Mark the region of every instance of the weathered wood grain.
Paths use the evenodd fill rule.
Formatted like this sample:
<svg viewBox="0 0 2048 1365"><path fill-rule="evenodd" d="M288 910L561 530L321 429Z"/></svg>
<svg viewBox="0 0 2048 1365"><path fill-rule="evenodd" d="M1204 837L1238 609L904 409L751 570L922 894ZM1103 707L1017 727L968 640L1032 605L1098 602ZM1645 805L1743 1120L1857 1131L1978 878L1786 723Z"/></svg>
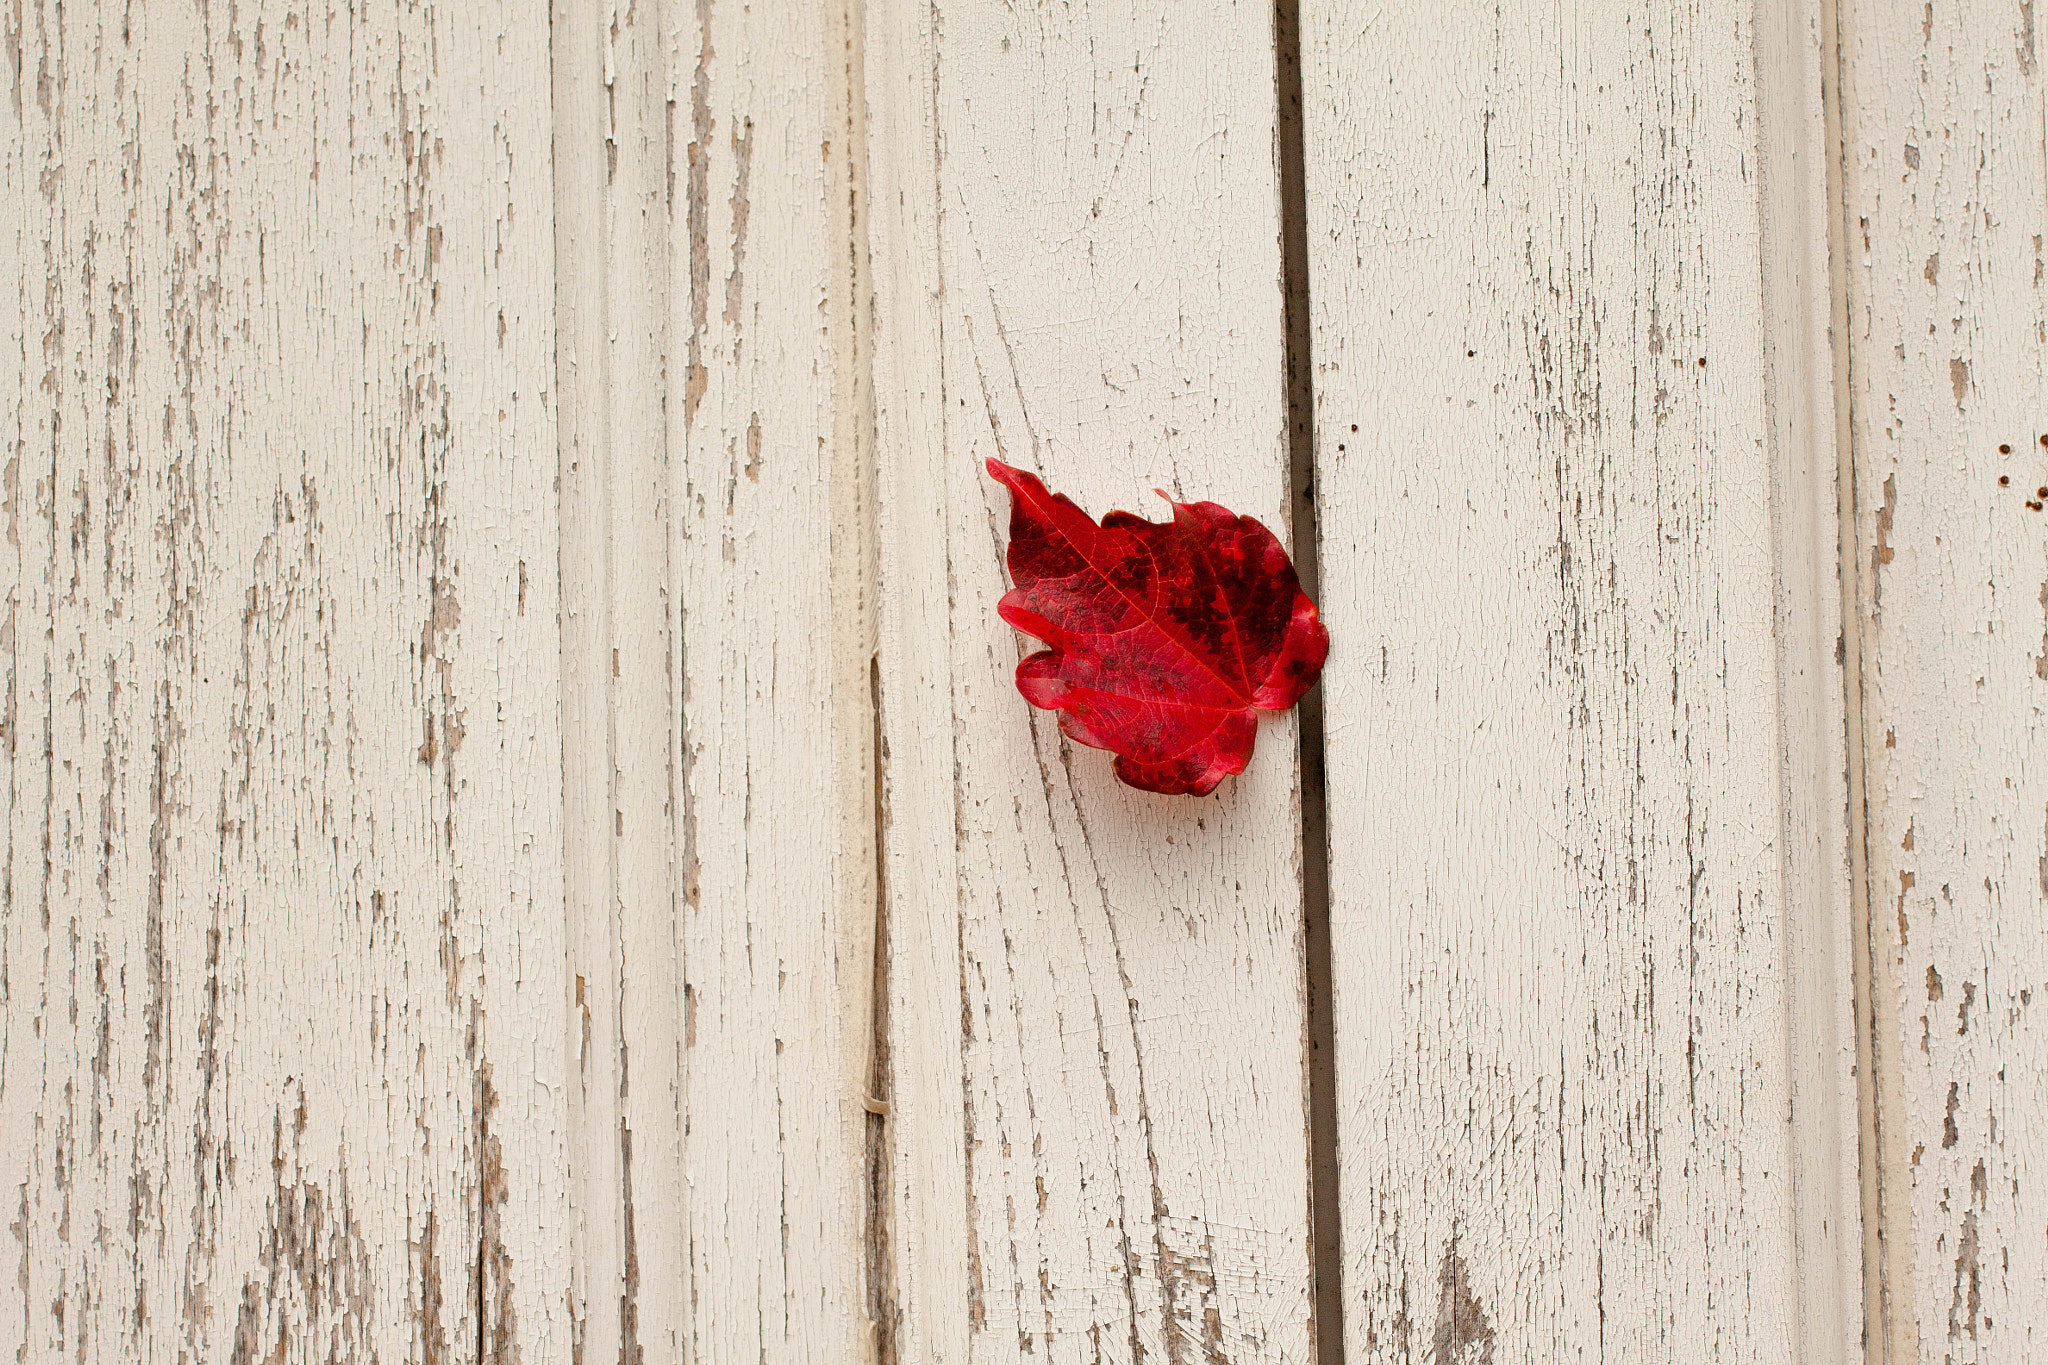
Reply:
<svg viewBox="0 0 2048 1365"><path fill-rule="evenodd" d="M560 247L570 904L580 1036L576 1237L578 1339L584 1361L853 1361L869 1342L861 1269L875 905L865 443L856 429L844 17L835 7L562 2L555 12L556 165Z"/></svg>
<svg viewBox="0 0 2048 1365"><path fill-rule="evenodd" d="M553 124L563 553L561 558L566 898L576 1076L570 1099L576 1139L570 1171L573 1338L588 1363L679 1360L688 1327L687 1203L682 1151L680 849L673 778L681 763L675 635L676 588L668 489L673 461L665 435L672 44L661 7L557 2L553 17Z"/></svg>
<svg viewBox="0 0 2048 1365"><path fill-rule="evenodd" d="M1763 395L1769 422L1778 694L1775 722L1784 795L1781 809L1793 1237L1797 1330L1792 1358L1807 1365L1846 1365L1866 1359L1865 1241L1860 1120L1851 803L1861 775L1852 776L1850 699L1857 686L1843 636L1855 577L1842 560L1850 529L1845 405L1840 400L1844 353L1835 341L1842 297L1833 263L1839 259L1839 130L1831 115L1836 54L1830 14L1820 0L1788 0L1755 10L1757 181L1763 322Z"/></svg>
<svg viewBox="0 0 2048 1365"><path fill-rule="evenodd" d="M1867 777L1867 853L1886 1358L1894 1361L1999 1362L2035 1359L2048 1349L2048 1194L2040 1155L2048 1149L2048 769L2048 627L2048 515L2039 510L2048 481L2048 298L2043 291L2048 194L2041 59L2032 4L1947 3L1908 7L1841 6L1848 330Z"/></svg>
<svg viewBox="0 0 2048 1365"><path fill-rule="evenodd" d="M1272 14L1232 0L1094 0L1048 12L987 3L556 0L550 27L526 7L20 4L0 12L8 103L0 146L0 723L7 808L0 922L0 1342L23 1360L1305 1360L1311 1354L1299 807L1293 720L1268 721L1253 769L1202 802L1129 793L1012 689L1023 641L995 617L1008 507L981 458L1029 466L1089 506L1163 514L1153 484L1288 523ZM1859 1358L1856 1043L1866 1046L1872 1352L1900 1362L2029 1360L2048 1321L2048 1203L2030 1162L2048 1119L2035 993L2048 988L2048 779L2033 777L2048 658L2043 272L2048 156L2031 5L1948 5L1790 4L1354 6L1305 0L1305 88L1327 687L1346 1346L1351 1360ZM1839 202L1829 204L1821 78L1838 76ZM1855 1039L1847 964L1859 956L1873 1013ZM1848 329L1828 339L1830 226Z"/></svg>
<svg viewBox="0 0 2048 1365"><path fill-rule="evenodd" d="M565 1154L551 271L545 33L510 6L28 5L5 13L4 252L0 342L7 856L0 923L0 1173L10 1233L0 1344L21 1361L541 1360L565 1355L562 1164Z"/></svg>
<svg viewBox="0 0 2048 1365"><path fill-rule="evenodd" d="M866 9L870 241L874 286L888 958L900 1360L1305 1361L1310 1351L1298 770L1292 717L1265 723L1252 767L1207 799L1161 798L1118 787L1105 754L1073 746L1017 696L1011 675L1028 645L998 619L1008 499L981 471L987 455L1038 471L1097 515L1119 506L1163 516L1154 488L1215 500L1287 530L1287 454L1271 10L1258 4L1089 3L1053 10L878 0Z"/></svg>
<svg viewBox="0 0 2048 1365"><path fill-rule="evenodd" d="M1310 0L1302 7L1321 576L1335 646L1325 681L1343 1271L1349 1360L1754 1359L1853 1357L1853 1104L1849 1102L1839 667L1835 662L1832 467L1828 439L1823 180L1785 159L1815 150L1819 38L1808 15L1757 35L1748 3L1353 6Z"/></svg>

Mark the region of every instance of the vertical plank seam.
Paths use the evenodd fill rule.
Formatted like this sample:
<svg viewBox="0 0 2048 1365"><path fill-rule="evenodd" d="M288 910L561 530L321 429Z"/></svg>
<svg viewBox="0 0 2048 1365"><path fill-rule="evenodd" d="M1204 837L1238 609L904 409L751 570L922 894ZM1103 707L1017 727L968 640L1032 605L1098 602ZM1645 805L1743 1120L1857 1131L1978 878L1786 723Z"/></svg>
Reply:
<svg viewBox="0 0 2048 1365"><path fill-rule="evenodd" d="M831 551L835 631L835 677L841 692L834 710L841 756L842 831L856 826L864 843L841 850L842 908L847 917L847 998L860 1001L847 1044L857 1098L859 1193L858 1302L867 1319L861 1330L863 1354L870 1365L894 1365L896 1322L889 1173L894 1165L889 1100L891 1085L884 780L878 621L879 553L876 503L875 407L870 323L874 307L865 206L868 179L863 0L828 0L828 29L837 45L831 102L840 125L839 145L831 155L831 230L843 249L833 274L836 319L834 397L836 450L831 461L834 542Z"/></svg>
<svg viewBox="0 0 2048 1365"><path fill-rule="evenodd" d="M1312 1339L1318 1365L1342 1365L1344 1341L1335 1090L1335 1039L1331 1003L1332 979L1323 691L1313 687L1298 705L1300 843L1306 1028L1304 1047ZM1280 202L1284 364L1287 395L1292 550L1301 584L1312 600L1320 600L1320 533L1315 501L1313 340L1309 292L1306 180L1299 0L1275 0L1276 150Z"/></svg>
<svg viewBox="0 0 2048 1365"><path fill-rule="evenodd" d="M890 947L884 837L887 824L884 777L886 751L881 718L881 677L878 657L871 671L871 703L873 710L873 785L876 826L874 884L875 895L871 1061L868 1077L867 1143L863 1171L863 1263L873 1365L896 1365L898 1315L890 1179L894 1164L893 1136L889 1126L893 1060L890 1044Z"/></svg>
<svg viewBox="0 0 2048 1365"><path fill-rule="evenodd" d="M1891 1359L1884 1244L1880 1091L1884 1080L1877 1074L1873 954L1878 950L1872 931L1868 874L1868 821L1863 700L1863 619L1853 433L1855 406L1847 252L1850 205L1846 169L1847 96L1841 27L1848 0L1820 0L1829 202L1828 232L1831 320L1837 338L1833 351L1841 605L1848 840L1863 1257L1864 1349L1874 1363Z"/></svg>

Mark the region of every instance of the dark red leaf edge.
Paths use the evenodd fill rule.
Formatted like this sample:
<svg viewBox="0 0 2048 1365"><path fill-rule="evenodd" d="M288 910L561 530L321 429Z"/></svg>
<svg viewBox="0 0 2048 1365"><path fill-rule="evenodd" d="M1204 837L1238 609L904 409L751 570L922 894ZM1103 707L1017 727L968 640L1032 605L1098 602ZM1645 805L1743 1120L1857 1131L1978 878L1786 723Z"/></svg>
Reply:
<svg viewBox="0 0 2048 1365"><path fill-rule="evenodd" d="M1050 646L1022 660L1015 675L1019 691L1032 705L1059 712L1061 729L1076 742L1116 752L1115 775L1131 787L1163 794L1204 795L1247 765L1255 744L1257 711L1288 709L1315 683L1327 655L1329 637L1282 546L1263 524L1210 502L1174 503L1174 520L1157 524L1118 510L1095 522L1067 497L1051 493L1036 476L989 458L987 471L1012 494L1011 538L1006 558L1014 587L998 604L1005 621Z"/></svg>

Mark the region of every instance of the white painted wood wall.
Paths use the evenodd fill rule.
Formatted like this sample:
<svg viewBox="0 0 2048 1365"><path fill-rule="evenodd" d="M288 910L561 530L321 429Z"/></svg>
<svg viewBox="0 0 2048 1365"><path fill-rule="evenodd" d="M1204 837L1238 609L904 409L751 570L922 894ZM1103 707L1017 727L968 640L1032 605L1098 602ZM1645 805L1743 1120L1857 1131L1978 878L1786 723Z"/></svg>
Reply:
<svg viewBox="0 0 2048 1365"><path fill-rule="evenodd" d="M2032 0L1351 4L1344 0L560 0L531 4L8 1L0 307L0 711L6 832L0 918L0 1345L17 1362L1433 1362L2014 1362L2048 1358L2048 117ZM1296 544L1334 638L1323 686L1300 713L1268 720L1251 769L1203 800L1133 793L1013 692L1021 640L995 616L1008 507L983 457L1031 467L1091 510L1156 508L1154 486L1254 513Z"/></svg>

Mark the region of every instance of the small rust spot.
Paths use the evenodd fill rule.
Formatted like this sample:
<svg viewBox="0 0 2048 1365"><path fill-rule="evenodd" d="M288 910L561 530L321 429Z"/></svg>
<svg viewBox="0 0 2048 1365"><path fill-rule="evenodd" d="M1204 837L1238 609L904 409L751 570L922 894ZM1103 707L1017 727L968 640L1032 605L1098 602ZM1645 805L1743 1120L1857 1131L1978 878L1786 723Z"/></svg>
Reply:
<svg viewBox="0 0 2048 1365"><path fill-rule="evenodd" d="M2011 446L2002 442L1998 447L1999 454L2011 454Z"/></svg>
<svg viewBox="0 0 2048 1365"><path fill-rule="evenodd" d="M2010 486L2010 477L2005 475L2001 475L1998 480L1999 486Z"/></svg>

